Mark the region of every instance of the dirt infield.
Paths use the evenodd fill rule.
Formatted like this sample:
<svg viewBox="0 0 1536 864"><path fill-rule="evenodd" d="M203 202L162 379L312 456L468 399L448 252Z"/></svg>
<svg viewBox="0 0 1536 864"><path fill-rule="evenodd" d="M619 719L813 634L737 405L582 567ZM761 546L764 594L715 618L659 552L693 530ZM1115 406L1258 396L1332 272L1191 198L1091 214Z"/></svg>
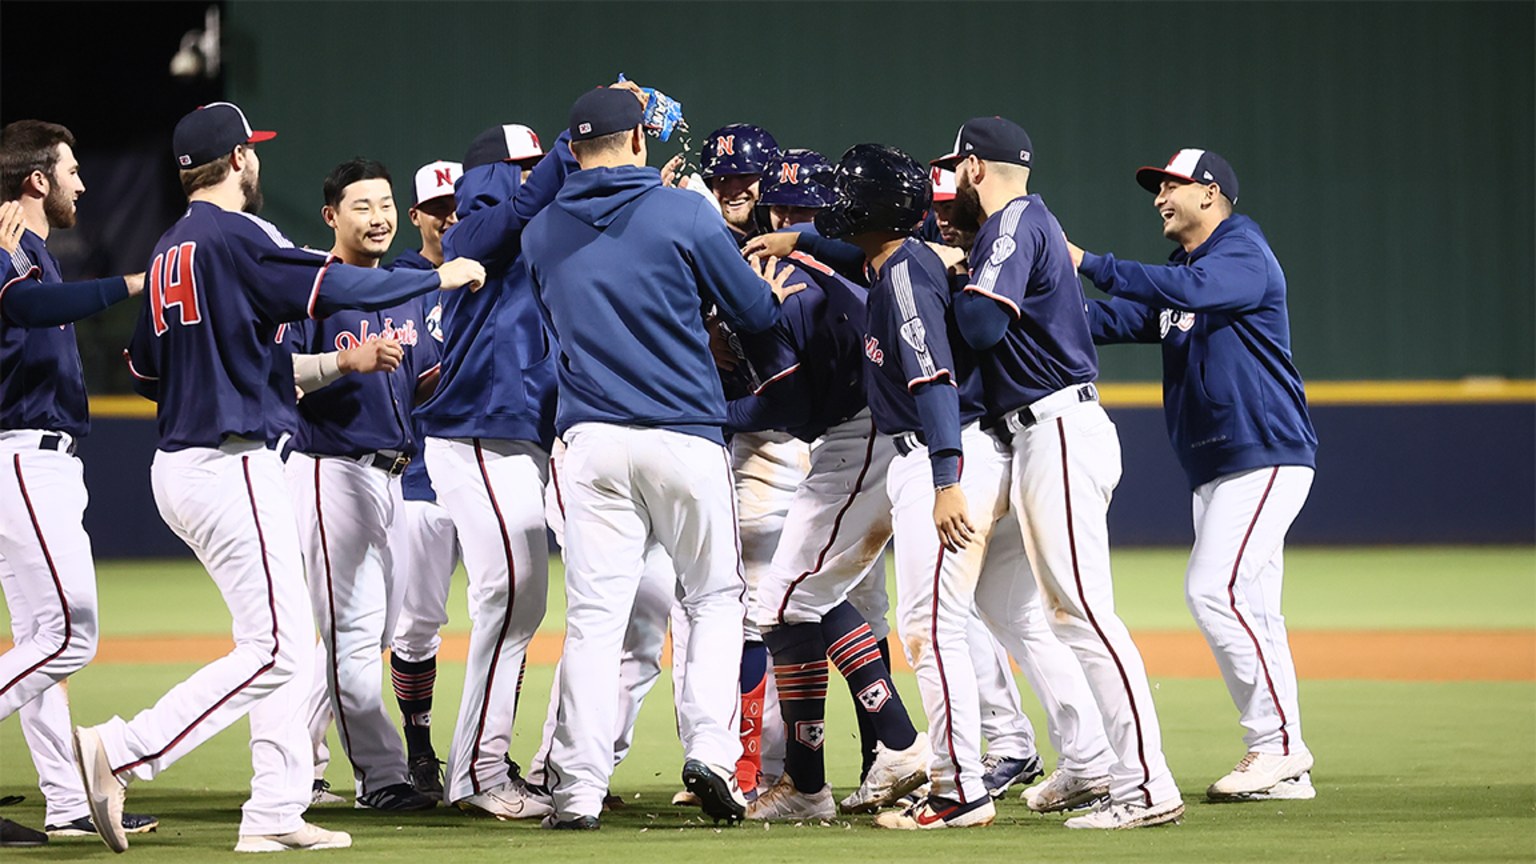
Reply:
<svg viewBox="0 0 1536 864"><path fill-rule="evenodd" d="M1436 681L1536 681L1536 630L1478 631L1413 630L1409 631L1296 631L1291 634L1292 648L1301 677L1313 679ZM229 639L198 637L136 637L103 640L95 663L207 662L231 650ZM1201 635L1191 631L1140 631L1133 635L1153 676L1217 678L1219 672ZM558 658L563 635L541 632L530 645L529 662L552 665ZM468 636L456 633L444 638L440 657L461 662L466 654ZM898 653L897 668L907 668Z"/></svg>

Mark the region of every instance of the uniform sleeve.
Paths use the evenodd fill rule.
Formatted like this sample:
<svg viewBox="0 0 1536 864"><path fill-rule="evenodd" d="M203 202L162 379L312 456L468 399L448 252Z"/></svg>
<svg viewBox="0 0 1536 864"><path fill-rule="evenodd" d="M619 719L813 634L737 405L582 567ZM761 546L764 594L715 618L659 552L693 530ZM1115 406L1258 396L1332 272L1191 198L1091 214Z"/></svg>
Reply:
<svg viewBox="0 0 1536 864"><path fill-rule="evenodd" d="M394 271L350 266L329 255L296 248L284 248L243 238L243 242L234 245L231 250L235 266L242 271L241 284L246 285L253 306L272 323L324 317L342 309L373 311L396 305L412 297L439 288L442 283L435 271L399 270Z"/></svg>
<svg viewBox="0 0 1536 864"><path fill-rule="evenodd" d="M508 164L485 171L473 170L460 181L458 214L460 220L443 237L446 257L467 257L479 262L491 271L499 271L510 265L520 251L521 232L533 218L553 201L568 175L579 169L569 148L569 134L567 130L561 133L545 157L533 169L526 182L512 183L500 174L520 171L517 165Z"/></svg>
<svg viewBox="0 0 1536 864"><path fill-rule="evenodd" d="M839 275L861 286L869 287L869 280L865 270L865 255L858 247L844 241L824 237L809 231L799 233L796 242L796 249L807 253L831 267Z"/></svg>
<svg viewBox="0 0 1536 864"><path fill-rule="evenodd" d="M1012 320L1018 320L1036 261L1042 251L1043 239L1032 226L1021 227L1021 220L1029 205L1028 200L1019 200L1007 206L996 216L998 227L996 234L983 230L978 236L970 254L971 281L964 288L965 293L987 298L1006 310Z"/></svg>
<svg viewBox="0 0 1536 864"><path fill-rule="evenodd" d="M160 358L160 341L154 331L147 297L142 306L129 347L122 352L132 378L133 390L150 401L158 401Z"/></svg>
<svg viewBox="0 0 1536 864"><path fill-rule="evenodd" d="M1134 301L1113 297L1108 300L1088 299L1085 306L1091 335L1095 344L1140 343L1155 343L1160 341L1158 310Z"/></svg>
<svg viewBox="0 0 1536 864"><path fill-rule="evenodd" d="M747 358L762 380L754 392L744 397L728 401L726 431L730 433L792 428L805 423L811 412L807 375L802 372L802 363L808 360L806 346L813 328L813 320L823 305L805 299L814 292L808 290L792 296L783 304L780 321L766 331L754 334L744 334L739 338ZM811 281L796 267L790 281Z"/></svg>
<svg viewBox="0 0 1536 864"><path fill-rule="evenodd" d="M86 318L128 298L128 288L124 277L68 283L42 283L36 277L40 272L34 267L31 275L11 279L0 286L0 310L6 319L22 327L47 327L64 325Z"/></svg>
<svg viewBox="0 0 1536 864"><path fill-rule="evenodd" d="M946 325L948 287L937 274L916 266L912 258L898 262L891 270L890 277L895 310L901 317L897 354L916 404L929 452L936 487L950 485L958 480L959 455L962 451L958 391L954 384L954 362Z"/></svg>
<svg viewBox="0 0 1536 864"><path fill-rule="evenodd" d="M705 213L705 202L700 201L694 213L691 254L691 262L701 290L702 298L715 303L724 321L746 334L765 331L779 320L779 303L770 289L743 258L725 223L715 211L709 218L700 219L698 214Z"/></svg>
<svg viewBox="0 0 1536 864"><path fill-rule="evenodd" d="M1268 261L1262 250L1250 237L1237 236L1220 243L1193 265L1154 265L1118 260L1111 254L1085 254L1079 270L1107 293L1157 308L1171 308L1190 312L1237 313L1252 311L1261 305L1268 283Z"/></svg>

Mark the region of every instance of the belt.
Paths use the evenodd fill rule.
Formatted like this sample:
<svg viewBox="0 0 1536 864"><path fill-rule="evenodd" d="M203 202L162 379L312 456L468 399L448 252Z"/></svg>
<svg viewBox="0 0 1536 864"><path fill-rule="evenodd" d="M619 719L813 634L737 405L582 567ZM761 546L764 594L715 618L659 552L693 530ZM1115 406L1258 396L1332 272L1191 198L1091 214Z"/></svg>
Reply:
<svg viewBox="0 0 1536 864"><path fill-rule="evenodd" d="M922 433L913 431L902 433L892 436L892 441L899 455L905 456L918 449L927 446Z"/></svg>
<svg viewBox="0 0 1536 864"><path fill-rule="evenodd" d="M45 433L39 440L37 449L63 452L71 456L75 454L76 444L73 436L66 436L60 433Z"/></svg>
<svg viewBox="0 0 1536 864"><path fill-rule="evenodd" d="M1057 416L1082 403L1099 401L1095 384L1089 383L1064 388L1004 416L998 426L1000 438L1005 432L1010 441L1013 435L1051 418Z"/></svg>
<svg viewBox="0 0 1536 864"><path fill-rule="evenodd" d="M393 451L379 451L354 458L362 465L384 471L391 477L396 477L401 475L411 460L409 455Z"/></svg>

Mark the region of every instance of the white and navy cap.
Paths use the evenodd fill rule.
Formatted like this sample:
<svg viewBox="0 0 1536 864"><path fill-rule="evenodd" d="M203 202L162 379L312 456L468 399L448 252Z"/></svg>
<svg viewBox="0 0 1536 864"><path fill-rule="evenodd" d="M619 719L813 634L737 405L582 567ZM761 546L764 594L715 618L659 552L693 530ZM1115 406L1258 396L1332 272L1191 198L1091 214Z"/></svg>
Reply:
<svg viewBox="0 0 1536 864"><path fill-rule="evenodd" d="M479 166L499 162L518 162L526 167L536 162L545 155L537 135L530 127L520 124L506 124L487 129L474 139L467 150L463 163L463 170L469 170Z"/></svg>
<svg viewBox="0 0 1536 864"><path fill-rule="evenodd" d="M276 138L276 132L253 130L239 107L229 102L215 102L198 108L182 117L178 122L173 133L173 152L179 169L194 168L217 160L227 155L238 145L256 143Z"/></svg>
<svg viewBox="0 0 1536 864"><path fill-rule="evenodd" d="M1237 178L1231 167L1224 158L1214 152L1200 149L1186 148L1173 155L1164 167L1143 166L1136 173L1137 182L1145 189L1155 194L1166 177L1200 184L1216 184L1233 205L1237 203L1239 190Z"/></svg>
<svg viewBox="0 0 1536 864"><path fill-rule="evenodd" d="M1028 168L1032 163L1032 144L1028 135L1022 127L1011 121L997 116L971 118L958 130L952 152L931 161L930 164L951 170L961 161L973 155L983 160L1019 165Z"/></svg>
<svg viewBox="0 0 1536 864"><path fill-rule="evenodd" d="M932 200L936 202L951 201L956 197L956 180L954 172L934 164L930 171L930 178L933 190Z"/></svg>
<svg viewBox="0 0 1536 864"><path fill-rule="evenodd" d="M456 182L462 174L462 164L455 162L439 160L424 165L416 171L414 179L414 196L413 207L428 201L454 195Z"/></svg>

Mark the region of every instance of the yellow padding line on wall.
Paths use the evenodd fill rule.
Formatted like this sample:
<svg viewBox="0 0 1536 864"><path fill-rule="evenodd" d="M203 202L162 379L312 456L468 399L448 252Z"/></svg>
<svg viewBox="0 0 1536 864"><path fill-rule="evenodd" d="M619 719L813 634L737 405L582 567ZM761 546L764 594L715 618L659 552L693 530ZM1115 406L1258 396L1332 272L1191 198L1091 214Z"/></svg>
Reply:
<svg viewBox="0 0 1536 864"><path fill-rule="evenodd" d="M1308 402L1315 406L1510 403L1536 403L1536 380L1514 380L1494 378L1471 378L1453 381L1314 381L1307 384ZM1160 407L1162 403L1161 383L1152 382L1100 382L1102 401L1109 407ZM90 398L91 416L103 418L153 418L155 405L135 395L99 395Z"/></svg>

